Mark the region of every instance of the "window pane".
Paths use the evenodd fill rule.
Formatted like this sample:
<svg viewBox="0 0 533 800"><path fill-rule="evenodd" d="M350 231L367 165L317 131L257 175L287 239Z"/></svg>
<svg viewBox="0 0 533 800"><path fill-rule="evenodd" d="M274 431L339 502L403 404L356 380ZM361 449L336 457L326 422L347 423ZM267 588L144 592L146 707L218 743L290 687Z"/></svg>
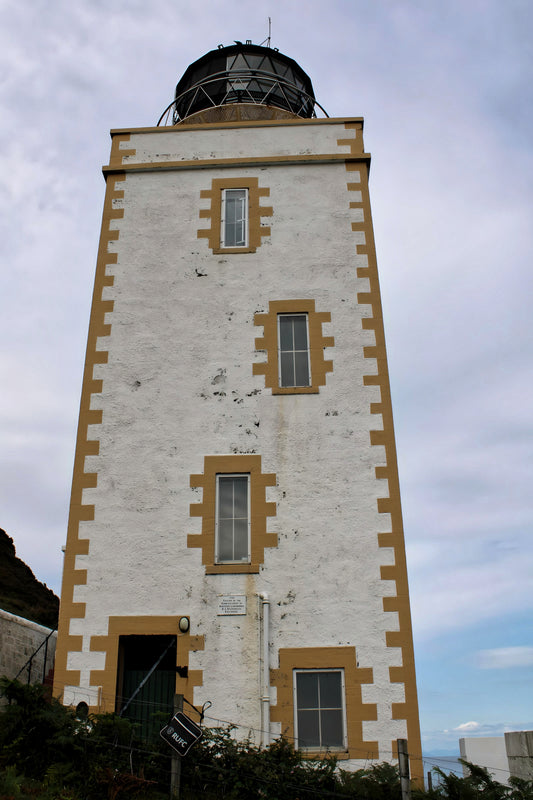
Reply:
<svg viewBox="0 0 533 800"><path fill-rule="evenodd" d="M278 315L279 333L280 386L287 387L310 386L308 336L307 329L307 314L289 315Z"/></svg>
<svg viewBox="0 0 533 800"><path fill-rule="evenodd" d="M293 350L293 337L291 317L283 315L279 317L280 348L282 351Z"/></svg>
<svg viewBox="0 0 533 800"><path fill-rule="evenodd" d="M233 559L237 561L247 561L249 557L248 548L248 520L237 519L234 523L234 550Z"/></svg>
<svg viewBox="0 0 533 800"><path fill-rule="evenodd" d="M294 360L292 352L281 352L280 355L281 377L280 375L281 382L281 386L286 387L290 387L295 385L294 376Z"/></svg>
<svg viewBox="0 0 533 800"><path fill-rule="evenodd" d="M245 198L246 194L246 189L226 189L225 194L226 200L236 201L237 200L241 200Z"/></svg>
<svg viewBox="0 0 533 800"><path fill-rule="evenodd" d="M297 386L309 386L309 379L308 356L307 351L295 352L295 377L294 384Z"/></svg>
<svg viewBox="0 0 533 800"><path fill-rule="evenodd" d="M219 518L224 519L233 518L233 478L224 478L220 477L218 483L219 495L218 499L219 503Z"/></svg>
<svg viewBox="0 0 533 800"><path fill-rule="evenodd" d="M341 677L340 672L324 672L319 675L320 693L320 704L321 708L333 708L338 709L342 708L342 700Z"/></svg>
<svg viewBox="0 0 533 800"><path fill-rule="evenodd" d="M232 70L243 69L247 69L248 66L246 58L242 54L238 54L231 64L230 62L232 57L228 57L228 61L227 68L230 72Z"/></svg>
<svg viewBox="0 0 533 800"><path fill-rule="evenodd" d="M320 742L319 715L317 711L299 711L297 716L298 724L298 746L301 748L320 748Z"/></svg>
<svg viewBox="0 0 533 800"><path fill-rule="evenodd" d="M262 62L265 60L263 56L257 55L247 54L246 59L250 68L252 69L256 69L262 66Z"/></svg>
<svg viewBox="0 0 533 800"><path fill-rule="evenodd" d="M248 477L240 477L238 478L233 478L234 500L234 516L237 518L248 518Z"/></svg>
<svg viewBox="0 0 533 800"><path fill-rule="evenodd" d="M235 196L228 191L226 194L226 221L231 225L235 224L236 216L236 200Z"/></svg>
<svg viewBox="0 0 533 800"><path fill-rule="evenodd" d="M329 710L321 711L321 743L322 747L344 747L343 730L342 709L337 710Z"/></svg>
<svg viewBox="0 0 533 800"><path fill-rule="evenodd" d="M249 475L229 476L218 476L217 481L218 505L218 512L216 528L217 544L217 561L222 562L249 561L249 514L248 491Z"/></svg>
<svg viewBox="0 0 533 800"><path fill-rule="evenodd" d="M237 246L244 246L246 243L246 217L247 193L245 189L227 189L224 194L224 246L228 247Z"/></svg>
<svg viewBox="0 0 533 800"><path fill-rule="evenodd" d="M243 246L246 244L245 231L245 220L241 218L241 220L237 223L236 227L235 238L235 246Z"/></svg>
<svg viewBox="0 0 533 800"><path fill-rule="evenodd" d="M298 726L298 747L321 749L328 748L345 748L344 717L342 691L342 670L331 670L320 671L310 670L308 671L296 671L296 722Z"/></svg>
<svg viewBox="0 0 533 800"><path fill-rule="evenodd" d="M237 236L235 226L230 220L226 220L226 231L224 245L227 247L232 247L237 246Z"/></svg>
<svg viewBox="0 0 533 800"><path fill-rule="evenodd" d="M229 561L233 560L233 524L232 520L220 520L218 527L218 558L222 561Z"/></svg>
<svg viewBox="0 0 533 800"><path fill-rule="evenodd" d="M296 350L307 350L307 324L306 317L302 315L293 317L294 333L294 344Z"/></svg>
<svg viewBox="0 0 533 800"><path fill-rule="evenodd" d="M303 709L318 708L319 703L318 686L318 673L312 672L302 672L297 674L297 704L299 709Z"/></svg>

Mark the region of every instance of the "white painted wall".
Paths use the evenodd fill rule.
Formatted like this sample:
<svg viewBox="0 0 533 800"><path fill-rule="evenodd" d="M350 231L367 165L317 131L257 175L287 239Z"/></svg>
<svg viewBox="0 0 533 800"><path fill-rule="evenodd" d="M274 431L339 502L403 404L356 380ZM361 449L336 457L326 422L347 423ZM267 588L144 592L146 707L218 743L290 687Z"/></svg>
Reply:
<svg viewBox="0 0 533 800"><path fill-rule="evenodd" d="M473 764L487 768L490 773L497 782L507 785L510 773L504 737L466 737L459 739L460 751L461 757ZM469 772L468 768L463 766L463 773L464 777L468 776Z"/></svg>
<svg viewBox="0 0 533 800"><path fill-rule="evenodd" d="M279 125L268 122L261 126L246 127L245 123L240 127L215 128L200 130L191 130L191 126L185 125L171 129L163 128L150 133L132 133L130 140L121 144L121 149L127 150L136 148L135 156L125 156L124 164L199 159L254 157L316 154L321 153L349 152L348 145L337 146L335 136L345 139L354 137L353 131L347 131L341 123L326 124L323 119L319 121L311 120L294 124L283 123Z"/></svg>
<svg viewBox="0 0 533 800"><path fill-rule="evenodd" d="M242 735L260 727L260 628L258 594L267 591L271 599L271 663L276 668L278 648L355 645L360 667L373 667L375 684L363 686L363 701L378 703L378 722L364 722L364 739L379 739L381 759L391 758L391 739L406 736L405 722L391 720L391 703L404 701L403 684L390 684L388 667L401 664L399 649L385 647L385 632L398 629L397 613L383 613L382 597L394 594L394 584L380 579L380 566L392 563L392 550L378 548L377 534L391 529L388 515L377 513L377 498L388 496L387 482L375 480L374 467L384 464L384 448L370 446L369 430L381 427L381 417L370 414L370 403L381 400L378 387L363 387L363 375L376 372L375 362L363 358L363 346L374 344L374 333L362 330L361 318L370 315L370 306L357 304L357 292L369 290L368 280L356 278L356 267L367 263L354 252L361 235L350 231L361 210L350 210L346 183L357 179L342 163L128 173L124 185L124 218L113 223L120 233L110 248L118 253L114 284L103 297L114 300L111 335L98 341L100 349L109 350L109 363L95 368L95 378L103 378L103 393L93 397L92 408L103 408L103 424L89 428L89 437L100 440L100 455L86 458L86 472L98 472L98 488L84 490L82 502L96 504L95 521L80 523L80 538L90 539L89 556L77 556L76 568L88 570L87 586L76 586L73 601L86 603L86 618L70 621L70 635L83 635L83 652L69 654L68 669L81 669L81 687L65 691L65 702L96 698L97 687L89 688L89 670L104 668L104 653L89 652L90 636L107 633L108 615L191 615L191 632L205 635L205 651L191 654L190 669L203 669L204 685L196 690L194 702L212 701L211 717L239 724ZM201 490L189 489L189 475L203 472L204 454L260 453L264 472L277 474L277 486L267 489L267 500L277 503L277 516L270 518L268 530L279 533L279 546L265 551L264 569L257 575L204 575L200 550L186 547L188 533L200 533L202 522L189 516L189 503L201 501ZM264 377L252 376L252 363L267 358L254 350L254 339L264 332L253 324L254 313L268 310L269 299L314 298L317 311L331 311L332 318L322 331L335 337L335 347L325 352L335 367L318 395L274 396L264 388ZM124 148L136 147L139 162L297 153L343 153L336 140L355 135L340 123L328 125L134 133ZM273 207L273 217L262 220L272 231L254 254L214 255L196 232L209 224L198 213L210 204L199 196L215 177L254 176L271 192L260 204ZM219 594L246 594L249 612L246 616L216 616Z"/></svg>

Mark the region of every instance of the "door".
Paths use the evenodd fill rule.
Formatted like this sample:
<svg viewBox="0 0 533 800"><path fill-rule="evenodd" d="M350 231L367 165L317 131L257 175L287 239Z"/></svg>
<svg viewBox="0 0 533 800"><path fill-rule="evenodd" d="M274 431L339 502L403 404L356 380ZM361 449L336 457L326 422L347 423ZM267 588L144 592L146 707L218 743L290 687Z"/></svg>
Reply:
<svg viewBox="0 0 533 800"><path fill-rule="evenodd" d="M117 677L116 711L140 726L139 735L144 739L148 739L157 734L173 713L173 706L176 683L176 636L160 635L128 635L119 637L119 651ZM136 694L136 691L153 668L152 674Z"/></svg>

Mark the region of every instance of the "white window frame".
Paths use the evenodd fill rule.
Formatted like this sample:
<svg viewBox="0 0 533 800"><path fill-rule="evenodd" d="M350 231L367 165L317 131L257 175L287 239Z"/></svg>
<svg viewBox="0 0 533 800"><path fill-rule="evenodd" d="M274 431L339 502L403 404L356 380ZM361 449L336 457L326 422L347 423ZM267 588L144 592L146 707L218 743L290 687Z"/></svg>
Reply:
<svg viewBox="0 0 533 800"><path fill-rule="evenodd" d="M215 519L215 564L251 564L251 477L250 473L221 473L216 475ZM247 478L247 553L246 558L235 560L228 560L219 558L219 503L220 495L219 482L220 478Z"/></svg>
<svg viewBox="0 0 533 800"><path fill-rule="evenodd" d="M247 248L249 244L249 191L247 187L229 187L222 190L221 205L221 219L220 242L221 248L226 248L230 249L237 248ZM244 242L241 244L228 244L226 241L227 236L226 225L226 206L228 193L233 192L244 192L244 211L242 221L244 229Z"/></svg>
<svg viewBox="0 0 533 800"><path fill-rule="evenodd" d="M289 312L277 314L277 330L278 352L278 384L280 388L292 388L297 389L312 386L311 362L310 353L309 319L308 312ZM307 354L308 372L308 384L296 384L292 386L288 386L282 383L281 354L281 317L296 317L301 316L305 317L306 323Z"/></svg>
<svg viewBox="0 0 533 800"><path fill-rule="evenodd" d="M342 752L347 751L348 747L347 734L346 705L345 677L343 668L318 668L314 669L293 669L293 703L294 725L295 748L303 751L316 752L321 752L325 751L334 752ZM343 729L342 734L343 745L339 747L324 745L320 744L319 747L300 747L299 742L298 719L297 690L297 675L303 673L307 674L312 673L329 673L331 672L340 674L341 682L342 724Z"/></svg>

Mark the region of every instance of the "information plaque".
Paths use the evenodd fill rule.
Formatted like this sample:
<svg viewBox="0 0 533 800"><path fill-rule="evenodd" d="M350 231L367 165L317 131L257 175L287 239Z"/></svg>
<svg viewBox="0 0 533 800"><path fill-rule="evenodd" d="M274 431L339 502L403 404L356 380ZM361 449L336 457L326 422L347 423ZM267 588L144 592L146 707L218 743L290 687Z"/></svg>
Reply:
<svg viewBox="0 0 533 800"><path fill-rule="evenodd" d="M217 615L221 616L238 615L246 615L246 595L220 595L218 599L218 608Z"/></svg>

